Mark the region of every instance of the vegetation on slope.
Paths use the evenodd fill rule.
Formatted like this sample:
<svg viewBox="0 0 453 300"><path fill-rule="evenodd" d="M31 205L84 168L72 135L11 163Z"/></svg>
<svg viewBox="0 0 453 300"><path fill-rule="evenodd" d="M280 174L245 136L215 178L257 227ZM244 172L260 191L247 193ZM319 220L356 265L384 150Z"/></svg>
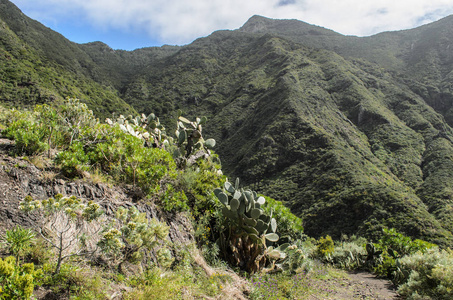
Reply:
<svg viewBox="0 0 453 300"><path fill-rule="evenodd" d="M89 181L95 173L103 173L103 180L125 186L132 185L138 189L135 204L124 203L111 214L104 214L102 209L113 205L114 198L100 204L58 194L52 198L35 200L29 195L21 202L20 209L25 212L42 211L42 218L34 218L34 227L42 238L37 239L32 230L16 226L1 236L4 251L15 256L0 259L0 286L3 299L29 298L37 286L52 290L53 296L80 299L104 299L113 295L109 287L123 286L123 299L144 299L155 297L167 299L213 297L247 297L251 299L305 299L312 296L329 297L339 292L325 280L335 281L345 275L319 264L322 262L346 269L365 269L390 278L400 286L399 293L414 299L420 296L447 299L451 296L451 250L439 250L437 245L407 237L392 229L384 229L372 244L363 238L343 237L343 241L335 243L329 235L316 240L303 234L302 222L278 201L257 194L225 180L214 154L209 149L201 147L191 152L174 151L178 143L187 151L192 144L186 138L201 128L199 118L195 123L179 116L178 121L194 128L189 135L180 136L184 126L178 123L179 135L173 139L161 131L162 144L148 141L156 138L157 123L146 123L146 118L119 120L108 124L100 123L86 105L70 98L61 106L38 105L32 112L1 108L2 134L15 140L15 155L29 154L28 160L36 162L51 158L46 167L58 172L57 177L69 176ZM182 211L192 219L196 244L182 246L168 240L169 228L163 219L159 220L145 208L151 205L157 205L170 216ZM240 281L246 282L241 296L231 294L231 288ZM241 278L228 270L224 259L246 278ZM210 264L217 267L216 271L199 260L200 252ZM187 156L186 164L177 163L181 155ZM242 254L251 252L255 255L253 260Z"/></svg>
<svg viewBox="0 0 453 300"><path fill-rule="evenodd" d="M13 106L32 106L38 103L49 103L69 97L77 97L89 104L98 116L104 118L114 112L125 112L133 113L136 111L118 97L118 92L113 88L109 80L100 75L99 67L75 44L37 22L25 16L12 4L8 1L1 1L0 6L0 101Z"/></svg>
<svg viewBox="0 0 453 300"><path fill-rule="evenodd" d="M451 96L449 85L451 58L448 51L450 18L409 31L382 34L366 38L346 37L328 30L293 20L285 21L254 17L238 31L220 31L186 46L142 49L131 52L113 50L100 43L77 45L24 16L9 1L3 1L1 7L3 56L1 60L4 82L2 102L39 103L77 95L94 110L95 115L104 118L109 112L129 109L120 98L139 111L159 114L163 126L171 129L180 109L190 120L201 114L208 116L205 133L218 141L217 151L222 158L224 173L241 178L246 187L281 200L303 219L306 232L317 237L329 234L337 239L342 235L360 233L373 239L384 226L393 227L408 235L444 245L451 245L452 233L451 201L452 172L450 112ZM76 173L92 167L93 158L83 156L75 145L68 157L78 152L84 167ZM117 179L121 177L104 164L101 169ZM128 174L130 182L137 180L136 176Z"/></svg>
<svg viewBox="0 0 453 300"><path fill-rule="evenodd" d="M283 201L303 218L307 232L317 236L330 234L338 238L343 234L363 233L371 236L383 226L395 227L407 234L446 244L451 242L451 227L442 219L449 215L441 206L438 211L431 209L433 201L425 198L421 187L431 182L426 171L426 150L444 138L448 144L452 132L442 117L408 88L395 84L393 75L362 59L347 60L332 52L307 48L271 35L255 35L248 33L222 31L197 41L170 57L166 58L158 68L149 67L149 73L140 78L140 92L135 85L130 85L125 94L135 106L145 108L145 102L169 116L176 109L181 109L191 116L196 111L206 113L210 118L208 130L219 142L219 153L223 159L225 172L241 177L249 186ZM442 172L444 186L452 182L448 172Z"/></svg>

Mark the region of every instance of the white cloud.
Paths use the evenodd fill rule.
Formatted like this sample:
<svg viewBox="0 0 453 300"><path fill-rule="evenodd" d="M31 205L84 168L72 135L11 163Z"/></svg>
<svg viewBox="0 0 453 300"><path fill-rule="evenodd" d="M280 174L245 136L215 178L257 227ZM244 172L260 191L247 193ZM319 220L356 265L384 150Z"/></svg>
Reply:
<svg viewBox="0 0 453 300"><path fill-rule="evenodd" d="M223 29L235 29L239 27L250 17L256 14L279 19L297 19L331 29L343 34L363 36L385 31L411 28L426 23L434 21L453 12L453 7L450 0L380 0L371 1L363 0L211 0L55 0L12 0L21 7L29 6L30 16L39 20L46 20L50 22L58 22L63 18L77 17L79 21L88 22L99 28L107 29L112 28L128 31L139 29L146 31L152 38L159 39L162 43L177 44L188 43L199 37L207 35L216 30Z"/></svg>

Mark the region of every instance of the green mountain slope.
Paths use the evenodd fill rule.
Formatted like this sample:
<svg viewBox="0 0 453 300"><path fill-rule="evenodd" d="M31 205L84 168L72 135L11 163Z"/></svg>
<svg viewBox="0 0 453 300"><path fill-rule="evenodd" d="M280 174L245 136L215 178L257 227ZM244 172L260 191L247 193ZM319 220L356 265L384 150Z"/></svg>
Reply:
<svg viewBox="0 0 453 300"><path fill-rule="evenodd" d="M411 30L385 33L363 38L344 36L327 29L292 20L272 20L254 15L241 29L234 31L220 31L182 47L145 48L133 51L116 51L99 42L77 45L23 15L6 0L0 0L0 73L2 77L0 95L2 102L20 102L26 104L49 101L67 96L78 97L91 105L102 116L114 111L125 113L133 112L129 105L139 112L156 113L167 128L172 128L178 109L190 118L205 115L210 119L203 135L217 139L216 152L220 154L224 169L231 179L238 175L243 183L285 203L303 218L306 233L313 236L351 234L376 235L383 226L394 227L406 234L451 246L453 241L453 132L452 93L450 87L452 66L452 56L449 46L453 41L451 30L452 17Z"/></svg>
<svg viewBox="0 0 453 300"><path fill-rule="evenodd" d="M117 90L121 90L126 85L130 82L131 78L135 78L136 75L143 73L143 69L147 66L155 63L164 57L168 56L178 51L181 47L175 46L151 47L147 48L137 49L133 51L117 50L113 50L107 45L101 42L94 42L90 43L77 45L93 60L102 75L98 79L94 78L96 80L108 80Z"/></svg>
<svg viewBox="0 0 453 300"><path fill-rule="evenodd" d="M21 11L7 0L0 0L0 101L15 105L30 105L49 102L68 97L77 97L90 105L98 116L105 117L115 111L120 112L132 112L136 111L119 97L117 91L113 88L109 79L103 75L101 70L84 51L80 49L78 45L69 41L59 34L45 27L41 24L23 15Z"/></svg>
<svg viewBox="0 0 453 300"><path fill-rule="evenodd" d="M238 176L258 190L284 201L303 217L307 233L316 236L327 234L338 236L358 232L371 235L382 226L396 227L411 235L424 237L440 243L451 243L451 209L444 205L452 180L448 166L452 132L442 115L438 113L419 95L403 82L407 77L400 79L395 70L387 70L362 58L343 57L333 51L304 46L291 40L268 34L241 31L218 31L207 38L198 40L154 65L150 65L144 74L125 90L124 99L142 111L155 112L164 116L180 108L188 115L207 115L211 118L206 130L218 141L217 151L223 159L224 167L231 176ZM432 189L436 189L441 196L433 196ZM433 167L441 163L443 168Z"/></svg>
<svg viewBox="0 0 453 300"><path fill-rule="evenodd" d="M373 36L360 38L352 36L344 36L327 29L311 25L295 20L276 20L255 16L240 28L240 31L261 34L271 34L285 38L305 46L333 51L346 58L361 58L377 64L387 70L399 74L393 79L409 87L446 118L447 122L452 125L452 103L450 83L452 78L453 56L450 47L453 38L453 34L450 29L453 25L453 16L446 17L436 22L413 29L394 32L385 32Z"/></svg>

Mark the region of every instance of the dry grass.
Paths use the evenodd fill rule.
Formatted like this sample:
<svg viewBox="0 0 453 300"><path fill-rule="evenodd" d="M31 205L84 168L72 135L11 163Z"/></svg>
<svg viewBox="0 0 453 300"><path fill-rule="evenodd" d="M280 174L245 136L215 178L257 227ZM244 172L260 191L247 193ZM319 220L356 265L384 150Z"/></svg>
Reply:
<svg viewBox="0 0 453 300"><path fill-rule="evenodd" d="M44 183L49 183L53 181L56 177L58 174L58 173L51 171L43 171L39 176L40 180Z"/></svg>
<svg viewBox="0 0 453 300"><path fill-rule="evenodd" d="M91 173L84 171L86 172L82 172L82 176L85 181L93 184L104 183L102 184L107 184L111 181L109 181L109 177L101 172L100 170L96 169L91 172Z"/></svg>
<svg viewBox="0 0 453 300"><path fill-rule="evenodd" d="M36 155L31 157L30 156L29 162L33 164L36 167L41 170L43 170L49 167L52 163L49 159L41 155Z"/></svg>

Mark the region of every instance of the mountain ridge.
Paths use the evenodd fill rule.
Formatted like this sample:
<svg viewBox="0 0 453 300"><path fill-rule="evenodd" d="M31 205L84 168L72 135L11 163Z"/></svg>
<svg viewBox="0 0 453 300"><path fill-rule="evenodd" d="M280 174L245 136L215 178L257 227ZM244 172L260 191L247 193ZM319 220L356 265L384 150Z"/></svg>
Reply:
<svg viewBox="0 0 453 300"><path fill-rule="evenodd" d="M448 27L451 17L410 30L383 33L368 37L344 36L331 30L294 20L275 20L254 16L239 29L231 31L217 31L186 46L144 48L131 51L114 50L102 43L74 44L42 28L28 27L24 35L4 30L0 38L0 62L7 65L11 56L21 72L27 71L33 83L30 87L21 87L29 79L22 74L0 73L9 85L9 90L0 89L3 102L25 101L50 102L68 95L80 97L94 108L95 113L103 117L114 111L125 114L140 112L157 114L165 126L170 128L179 109L190 118L205 115L209 119L203 135L217 139L216 149L230 178L240 177L242 182L260 192L283 201L303 218L307 234L317 237L328 234L335 236L358 234L374 237L385 227L394 227L411 236L424 238L444 246L451 246L453 241L453 129L453 92L449 84L453 66L453 57L448 47L453 40L453 33ZM28 19L20 14L17 21L7 17L9 1L0 0L0 25ZM34 98L13 91L32 91L45 87L53 97ZM55 39L62 39L51 52L46 52L47 44ZM50 68L46 80L35 58L42 58L42 68ZM71 78L71 85L62 88L65 78ZM36 32L41 33L39 42L33 40ZM100 107L113 99L106 109Z"/></svg>

